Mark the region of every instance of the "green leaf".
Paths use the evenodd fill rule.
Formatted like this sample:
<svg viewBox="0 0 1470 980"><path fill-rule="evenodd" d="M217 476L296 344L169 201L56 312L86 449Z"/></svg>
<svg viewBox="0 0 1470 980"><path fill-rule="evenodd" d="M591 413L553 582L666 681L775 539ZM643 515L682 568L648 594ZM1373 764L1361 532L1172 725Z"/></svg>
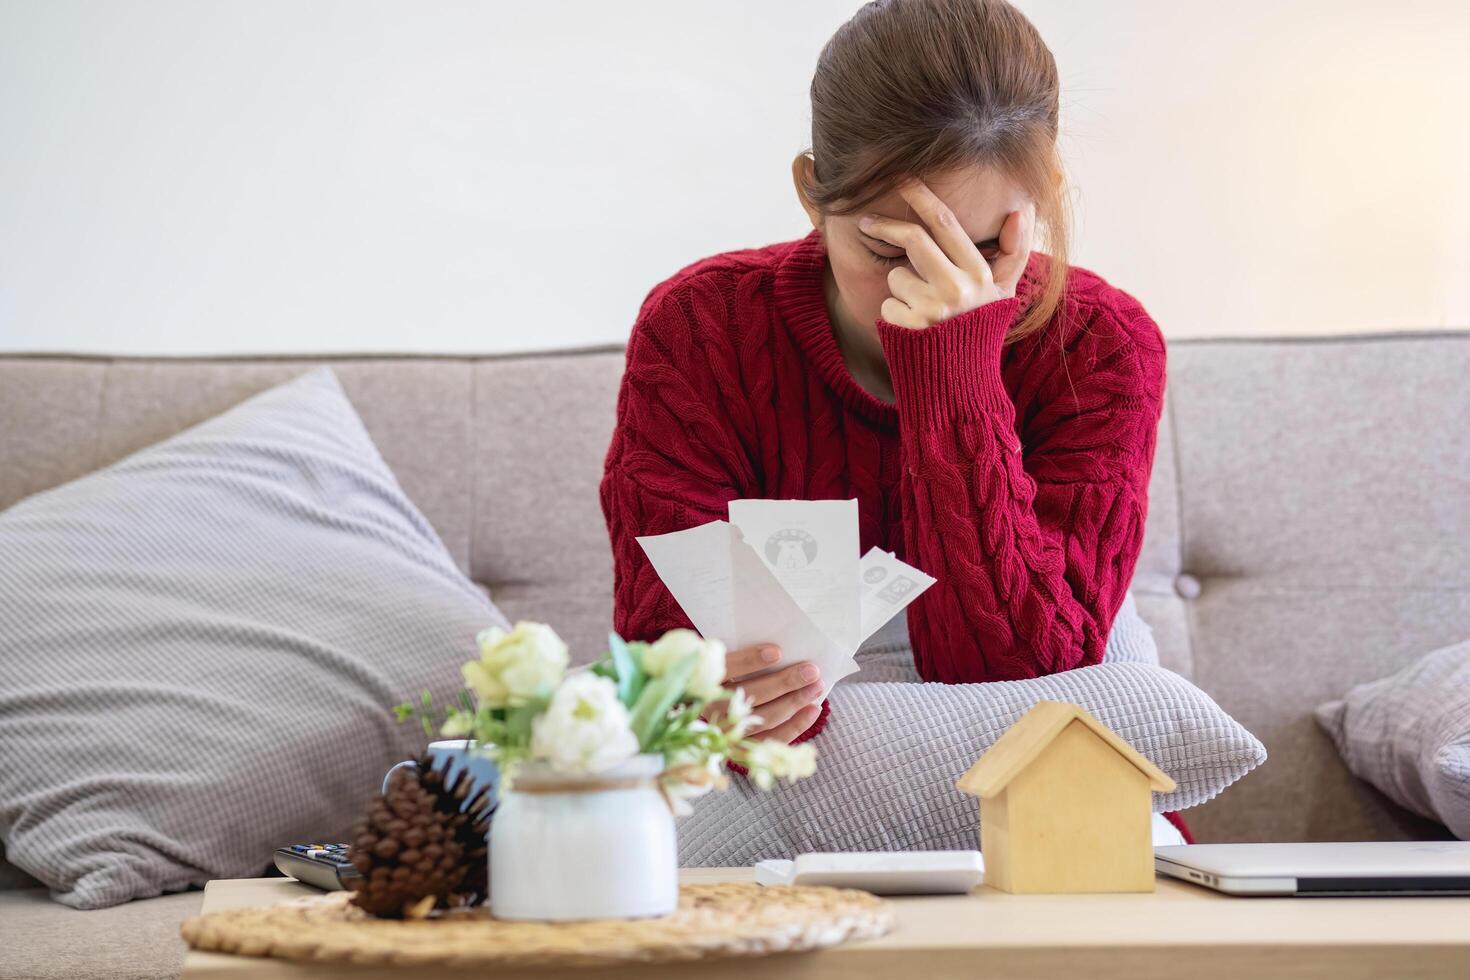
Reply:
<svg viewBox="0 0 1470 980"><path fill-rule="evenodd" d="M686 702L678 703L676 710L670 715L666 724L661 731L655 731L653 738L654 744L659 744L674 736L682 743L691 743L698 740L699 733L691 731L691 726L699 717L699 713L704 703L703 701Z"/></svg>
<svg viewBox="0 0 1470 980"><path fill-rule="evenodd" d="M620 699L626 707L630 708L637 703L647 685L652 679L645 673L640 668L636 673L634 681L630 686L626 698L620 695Z"/></svg>
<svg viewBox="0 0 1470 980"><path fill-rule="evenodd" d="M642 672L625 641L613 630L609 635L609 646L611 658L616 671L614 676L617 681L619 699L626 706L633 704L640 691L635 691L635 686L642 687L638 682Z"/></svg>
<svg viewBox="0 0 1470 980"><path fill-rule="evenodd" d="M689 727L698 716L697 712L691 705L681 705L678 710L670 714L662 728L656 728L651 738L653 744L669 745L686 743L692 741L692 737L688 736Z"/></svg>
<svg viewBox="0 0 1470 980"><path fill-rule="evenodd" d="M546 699L536 699L523 706L509 708L506 720L506 742L518 746L528 745L532 729L532 722L536 716L542 712L548 703Z"/></svg>
<svg viewBox="0 0 1470 980"><path fill-rule="evenodd" d="M643 666L645 653L650 645L645 641L635 641L626 644L630 656L636 668L635 673L635 680L630 689L627 697L623 703L631 709L637 702L646 686L652 679Z"/></svg>
<svg viewBox="0 0 1470 980"><path fill-rule="evenodd" d="M633 709L631 719L631 727L639 741L640 751L649 751L652 741L674 704L683 695L684 689L697 664L699 653L691 651L673 665L662 675L652 680L643 688Z"/></svg>
<svg viewBox="0 0 1470 980"><path fill-rule="evenodd" d="M475 731L477 739L483 743L492 743L496 745L504 745L508 739L505 722L490 717L488 713L482 712L476 719Z"/></svg>

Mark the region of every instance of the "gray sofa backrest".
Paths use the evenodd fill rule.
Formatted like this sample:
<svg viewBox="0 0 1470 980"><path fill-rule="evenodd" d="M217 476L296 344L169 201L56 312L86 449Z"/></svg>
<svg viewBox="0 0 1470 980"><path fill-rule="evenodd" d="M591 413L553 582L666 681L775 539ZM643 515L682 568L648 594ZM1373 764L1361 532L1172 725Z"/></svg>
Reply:
<svg viewBox="0 0 1470 980"><path fill-rule="evenodd" d="M1270 761L1216 801L1187 814L1200 840L1320 840L1436 836L1443 831L1401 811L1349 776L1309 715L1314 705L1470 632L1470 332L1300 339L1170 341L1167 402L1152 479L1147 534L1133 584L1141 615L1153 626L1165 664L1192 678L1266 743ZM599 655L611 620L611 560L597 493L623 361L621 347L488 358L151 359L0 356L0 507L98 468L320 363L333 366L390 466L471 578L488 586L509 617L547 620L568 640L579 663Z"/></svg>

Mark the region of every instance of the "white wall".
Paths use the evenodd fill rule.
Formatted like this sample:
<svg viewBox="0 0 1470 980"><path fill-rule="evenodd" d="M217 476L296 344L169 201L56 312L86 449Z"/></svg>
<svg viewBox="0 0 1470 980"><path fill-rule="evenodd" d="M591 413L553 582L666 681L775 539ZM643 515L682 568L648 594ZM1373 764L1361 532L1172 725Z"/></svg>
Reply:
<svg viewBox="0 0 1470 980"><path fill-rule="evenodd" d="M0 0L0 349L142 353L389 351L470 352L572 346L623 340L646 290L684 264L714 252L792 238L809 229L790 188L789 160L808 140L807 86L819 47L858 2L598 2L474 3L299 0ZM1337 332L1470 326L1469 70L1470 6L1456 0L1237 2L1021 0L1057 55L1064 81L1064 142L1080 218L1075 259L1140 297L1170 336Z"/></svg>

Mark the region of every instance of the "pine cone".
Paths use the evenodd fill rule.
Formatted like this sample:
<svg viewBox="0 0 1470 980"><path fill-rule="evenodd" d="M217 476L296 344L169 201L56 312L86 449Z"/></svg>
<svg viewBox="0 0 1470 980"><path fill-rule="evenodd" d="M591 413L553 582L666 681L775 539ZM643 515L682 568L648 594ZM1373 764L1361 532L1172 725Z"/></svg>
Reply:
<svg viewBox="0 0 1470 980"><path fill-rule="evenodd" d="M488 786L477 791L464 769L446 786L444 771L433 769L434 757L425 754L415 767L404 767L395 773L386 794L374 797L353 828L349 857L360 876L351 880L352 901L370 913L385 918L420 917L431 908L471 904L485 896L487 876L485 832L488 826ZM474 792L469 809L461 811L462 802Z"/></svg>
<svg viewBox="0 0 1470 980"><path fill-rule="evenodd" d="M423 770L422 782L435 797L437 811L450 817L455 841L459 844L464 875L457 892L459 902L441 903L440 907L456 904L474 905L488 897L488 845L487 834L493 809L490 800L490 787L478 785L463 766L446 784L447 762L444 768Z"/></svg>

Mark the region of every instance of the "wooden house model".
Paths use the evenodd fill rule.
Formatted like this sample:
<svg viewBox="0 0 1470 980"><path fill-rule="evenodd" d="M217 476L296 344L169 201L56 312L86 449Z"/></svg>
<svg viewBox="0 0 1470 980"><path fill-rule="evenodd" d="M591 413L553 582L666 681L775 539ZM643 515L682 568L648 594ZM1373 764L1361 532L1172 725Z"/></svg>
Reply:
<svg viewBox="0 0 1470 980"><path fill-rule="evenodd" d="M986 885L1012 893L1105 892L1153 892L1155 876L1152 843L1152 793L1175 790L1175 782L1090 713L1075 704L1042 700L1002 735L955 784L959 790L980 797L980 840Z"/></svg>

